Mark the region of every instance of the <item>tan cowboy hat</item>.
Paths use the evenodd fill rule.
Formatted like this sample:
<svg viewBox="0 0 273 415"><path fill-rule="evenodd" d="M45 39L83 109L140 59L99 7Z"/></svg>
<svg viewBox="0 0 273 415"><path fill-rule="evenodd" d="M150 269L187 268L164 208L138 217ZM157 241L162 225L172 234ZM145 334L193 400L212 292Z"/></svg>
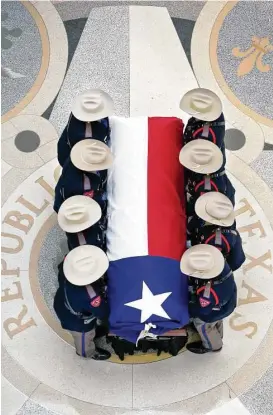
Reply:
<svg viewBox="0 0 273 415"><path fill-rule="evenodd" d="M75 144L72 149L70 155L71 160L74 166L83 171L90 172L94 171L105 170L112 166L113 160L113 156L108 146L102 142L94 139L84 139Z"/></svg>
<svg viewBox="0 0 273 415"><path fill-rule="evenodd" d="M213 143L207 140L201 139L197 139L191 141L184 146L180 152L179 156L179 160L182 165L188 169L198 173L208 174L213 173L220 169L223 163L223 155L220 149Z"/></svg>
<svg viewBox="0 0 273 415"><path fill-rule="evenodd" d="M186 250L181 259L180 266L181 272L189 276L201 279L209 279L217 277L224 270L225 260L221 252L215 247L211 245L203 244L198 244Z"/></svg>
<svg viewBox="0 0 273 415"><path fill-rule="evenodd" d="M86 122L90 122L102 119L108 117L113 114L114 108L114 104L112 98L105 92L101 90L97 89L91 89L85 91L77 96L74 101L72 108L72 113L78 120Z"/></svg>
<svg viewBox="0 0 273 415"><path fill-rule="evenodd" d="M205 121L213 121L217 119L221 115L222 111L222 105L221 101L217 95L209 89L201 88L197 88L187 92L182 98L180 102L180 109L191 115L196 118Z"/></svg>
<svg viewBox="0 0 273 415"><path fill-rule="evenodd" d="M59 225L65 232L72 233L80 232L87 229L93 225L98 222L102 215L101 208L97 202L91 198L81 195L77 195L69 198L64 201L61 206L58 213L58 221Z"/></svg>
<svg viewBox="0 0 273 415"><path fill-rule="evenodd" d="M202 219L212 224L218 225L226 227L230 226L234 223L235 219L234 209L232 204L228 197L223 194L219 192L207 192L198 198L195 204L195 211L198 216Z"/></svg>
<svg viewBox="0 0 273 415"><path fill-rule="evenodd" d="M70 251L66 257L63 264L63 268L64 274L67 280L73 284L78 286L82 286L86 285L91 284L103 276L107 270L109 266L109 262L107 257L103 250L95 246L91 245L81 245Z"/></svg>

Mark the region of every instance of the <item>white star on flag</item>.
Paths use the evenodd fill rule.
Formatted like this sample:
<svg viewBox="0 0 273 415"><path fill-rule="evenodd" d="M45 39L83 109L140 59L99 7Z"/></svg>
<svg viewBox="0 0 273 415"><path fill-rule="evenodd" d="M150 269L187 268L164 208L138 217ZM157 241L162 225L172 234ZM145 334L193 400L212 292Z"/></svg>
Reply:
<svg viewBox="0 0 273 415"><path fill-rule="evenodd" d="M170 319L169 315L165 311L162 306L164 302L172 293L170 292L154 295L143 280L142 298L125 304L124 305L141 310L141 323L145 322L151 315L155 315L166 318L166 319Z"/></svg>

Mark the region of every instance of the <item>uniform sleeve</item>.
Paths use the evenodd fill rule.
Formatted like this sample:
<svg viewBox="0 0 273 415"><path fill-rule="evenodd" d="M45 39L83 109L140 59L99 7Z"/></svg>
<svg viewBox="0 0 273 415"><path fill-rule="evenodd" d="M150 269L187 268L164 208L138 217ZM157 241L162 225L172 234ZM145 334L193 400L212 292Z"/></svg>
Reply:
<svg viewBox="0 0 273 415"><path fill-rule="evenodd" d="M86 295L85 310L87 313L91 313L97 318L101 320L104 320L108 318L109 314L109 307L104 294L99 284L95 284L97 285L89 285L85 287L86 289Z"/></svg>
<svg viewBox="0 0 273 415"><path fill-rule="evenodd" d="M57 149L57 155L58 161L62 168L70 153L70 148L67 143L67 128L66 126L58 142Z"/></svg>
<svg viewBox="0 0 273 415"><path fill-rule="evenodd" d="M60 192L61 186L61 178L60 178L55 188L55 196L54 201L53 208L56 213L58 213L59 210L62 203L63 203L63 199Z"/></svg>
<svg viewBox="0 0 273 415"><path fill-rule="evenodd" d="M240 268L245 261L246 258L243 249L242 245L242 241L240 235L238 234L236 238L236 242L234 246L231 250L227 258L227 262L233 272Z"/></svg>

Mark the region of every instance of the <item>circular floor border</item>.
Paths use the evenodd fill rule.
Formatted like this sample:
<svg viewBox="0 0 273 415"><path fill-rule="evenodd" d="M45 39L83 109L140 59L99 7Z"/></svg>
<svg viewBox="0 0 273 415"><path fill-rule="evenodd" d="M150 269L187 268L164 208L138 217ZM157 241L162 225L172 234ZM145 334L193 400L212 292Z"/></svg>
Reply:
<svg viewBox="0 0 273 415"><path fill-rule="evenodd" d="M210 50L211 33L215 20L228 1L218 1L208 1L203 8L195 24L192 36L191 45L191 56L193 68L195 75L200 87L208 88L214 91L222 101L227 125L230 124L231 128L235 128L241 130L245 135L247 139L245 145L240 149L233 153L245 163L249 164L257 158L262 151L264 146L265 136L261 126L254 119L249 117L230 101L222 89L222 85L218 83L213 72L209 50Z"/></svg>
<svg viewBox="0 0 273 415"><path fill-rule="evenodd" d="M237 395L247 390L264 373L269 366L272 360L273 329L273 325L272 323L265 336L256 350L247 362L232 376L225 381L205 392L202 392L198 395L187 398L183 401L175 402L167 404L165 407L172 407L175 405L182 405L182 402L193 402L201 396L211 391L217 394L218 390L220 395L220 391L224 384L228 385L233 392ZM227 170L232 172L236 179L240 181L252 194L255 193L255 197L271 224L273 226L273 195L267 186L252 169L231 153L228 158L228 163ZM89 403L91 409L96 404ZM57 391L58 394L63 395L63 393ZM54 224L56 222L52 219Z"/></svg>
<svg viewBox="0 0 273 415"><path fill-rule="evenodd" d="M68 57L68 41L66 31L63 23L54 5L49 1L20 1L31 15L36 24L39 31L42 45L42 58L40 70L32 86L22 100L0 118L2 125L14 117L22 114L35 115L41 115L49 106L53 101L61 86L66 72Z"/></svg>
<svg viewBox="0 0 273 415"><path fill-rule="evenodd" d="M233 105L240 109L244 113L248 116L255 120L256 122L261 123L269 127L273 128L273 120L270 119L261 115L239 100L237 96L233 92L225 80L219 65L217 57L217 48L219 36L219 33L225 19L231 11L237 5L238 1L229 1L222 9L218 15L213 25L210 37L209 49L210 59L212 70L216 79L222 90Z"/></svg>

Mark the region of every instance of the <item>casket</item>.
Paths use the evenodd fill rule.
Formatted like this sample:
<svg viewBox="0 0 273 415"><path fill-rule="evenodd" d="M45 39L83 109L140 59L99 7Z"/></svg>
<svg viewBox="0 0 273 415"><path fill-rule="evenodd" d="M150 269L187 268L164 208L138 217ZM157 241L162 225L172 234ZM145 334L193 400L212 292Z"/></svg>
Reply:
<svg viewBox="0 0 273 415"><path fill-rule="evenodd" d="M108 172L108 208L107 253L110 263L108 271L108 297L110 308L110 317L109 321L111 333L133 343L146 336L154 337L184 326L189 322L187 277L180 272L180 259L186 248L186 222L184 184L184 171L179 161L179 153L183 144L183 123L181 119L170 117L138 117L132 118L112 117L111 122L111 150L114 156L114 163Z"/></svg>

